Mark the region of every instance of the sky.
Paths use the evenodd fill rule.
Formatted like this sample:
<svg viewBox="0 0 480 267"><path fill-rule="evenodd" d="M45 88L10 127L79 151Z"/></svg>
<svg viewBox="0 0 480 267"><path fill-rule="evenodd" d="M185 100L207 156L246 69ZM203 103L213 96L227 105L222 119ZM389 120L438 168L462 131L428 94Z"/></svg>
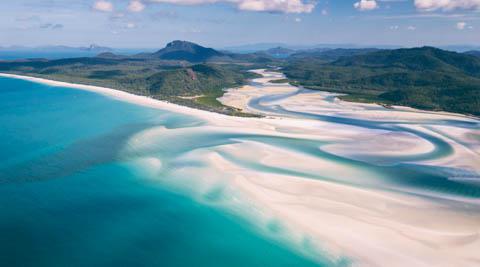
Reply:
<svg viewBox="0 0 480 267"><path fill-rule="evenodd" d="M82 46L93 44L118 48L160 48L172 40L187 40L217 48L256 43L283 43L293 45L338 44L416 46L427 45L480 44L480 0L17 0L13 1L1 0L0 5L0 46L20 45L29 46L57 45Z"/></svg>

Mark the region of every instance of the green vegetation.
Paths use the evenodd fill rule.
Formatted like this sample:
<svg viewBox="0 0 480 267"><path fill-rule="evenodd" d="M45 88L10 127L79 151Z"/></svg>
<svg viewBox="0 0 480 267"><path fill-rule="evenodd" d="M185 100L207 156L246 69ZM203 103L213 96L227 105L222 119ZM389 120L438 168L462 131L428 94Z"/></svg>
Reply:
<svg viewBox="0 0 480 267"><path fill-rule="evenodd" d="M238 116L248 116L231 107L224 106L215 99L222 96L224 89L241 86L257 75L247 71L254 65L247 62L238 61L202 63L187 62L187 58L196 60L219 55L210 49L205 49L197 47L193 50L182 54L180 50L185 47L186 43L172 43L166 48L167 52L158 52L150 55L144 54L131 57L117 56L110 53L105 53L93 58L78 58L55 60L44 60L0 61L0 71L44 78L67 82L100 86L112 88L167 101L202 109ZM170 60L158 59L159 55L179 58L182 60ZM174 48L175 44L181 47ZM185 58L181 58L183 54Z"/></svg>
<svg viewBox="0 0 480 267"><path fill-rule="evenodd" d="M320 61L329 62L337 60L343 57L348 57L367 54L373 52L379 51L379 49L371 48L347 49L342 48L332 49L318 48L320 49L315 49L300 51L291 55L290 59L315 59L316 61Z"/></svg>
<svg viewBox="0 0 480 267"><path fill-rule="evenodd" d="M384 50L358 55L341 57L337 60L325 63L324 59L307 58L297 59L292 59L284 69L285 74L293 82L308 88L345 93L350 94L342 98L347 100L411 106L422 109L439 110L469 114L480 115L480 59L469 55L446 51L429 47L408 49Z"/></svg>
<svg viewBox="0 0 480 267"><path fill-rule="evenodd" d="M217 99L223 95L220 94L211 94L207 95L201 96L195 99L195 101L199 104L218 108L222 108L223 106L223 104Z"/></svg>
<svg viewBox="0 0 480 267"><path fill-rule="evenodd" d="M260 68L275 69L281 66L288 79L272 80L271 83L283 83L287 82L313 89L344 93L343 99L351 101L381 103L385 105L405 105L423 109L440 110L469 114L480 115L480 57L474 57L475 51L462 54L429 47L391 50L365 49L320 49L296 52L277 48L270 52L291 54L288 58L282 59L273 57L266 52L239 54L221 52L184 41L175 41L155 53L145 53L132 56L120 56L107 52L92 58L77 58L54 60L43 59L12 61L0 61L0 71L39 77L68 82L109 87L197 108L238 116L249 116L234 108L224 106L216 99L224 94L224 89L241 86L249 79L259 76L247 70Z"/></svg>
<svg viewBox="0 0 480 267"><path fill-rule="evenodd" d="M167 60L183 60L191 62L204 62L212 60L214 58L218 58L227 57L224 54L211 48L207 48L190 42L177 40L170 43L164 48L154 53L150 54L146 54L138 55L138 57L145 58L155 58Z"/></svg>
<svg viewBox="0 0 480 267"><path fill-rule="evenodd" d="M287 83L290 81L287 79L277 79L275 80L270 80L269 83L280 84Z"/></svg>
<svg viewBox="0 0 480 267"><path fill-rule="evenodd" d="M479 57L480 57L480 51L472 50L473 51L468 51L463 54L465 54L474 56Z"/></svg>

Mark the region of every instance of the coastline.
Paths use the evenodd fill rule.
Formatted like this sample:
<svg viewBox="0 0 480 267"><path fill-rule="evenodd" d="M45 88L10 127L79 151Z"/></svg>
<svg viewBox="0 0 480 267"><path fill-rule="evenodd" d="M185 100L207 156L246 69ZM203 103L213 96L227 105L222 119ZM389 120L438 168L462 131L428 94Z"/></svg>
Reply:
<svg viewBox="0 0 480 267"><path fill-rule="evenodd" d="M196 109L168 102L155 99L145 96L138 95L115 89L97 86L70 83L64 82L29 76L5 73L0 73L0 77L13 78L44 84L56 87L66 87L75 89L84 90L96 93L119 100L122 100L134 104L162 109L178 112L183 114L196 115L204 117L204 113L208 111Z"/></svg>
<svg viewBox="0 0 480 267"><path fill-rule="evenodd" d="M400 111L413 112L419 114L433 115L450 116L476 120L480 120L480 117L474 115L468 114L455 113L444 111L423 110L407 106L391 105L385 106L385 104L379 103L356 102L344 100L338 97L338 102L344 102L347 106L351 104L358 107L381 108L387 111ZM230 105L246 112L259 112L254 110L249 110L248 103L253 97L257 97L262 95L261 93L253 94L248 93L256 86L254 85L247 85L240 88L242 90L242 94L238 94L238 88L233 88L226 90L224 96L220 98L220 101L226 105ZM282 80L286 78L284 74L276 72L271 72L279 74L255 79L253 80L269 84L271 85L272 89L269 88L268 94L273 94L292 93L291 88L296 88L295 90L305 89L314 94L323 94L331 96L341 96L347 94L319 90L309 89L293 85L287 82L283 83L271 83L271 81L278 80ZM252 72L262 75L267 71L264 69L257 70L252 70ZM235 92L236 94L233 99L229 99L229 92Z"/></svg>
<svg viewBox="0 0 480 267"><path fill-rule="evenodd" d="M153 107L161 109L168 109L172 111L190 115L193 113L200 112L196 115L204 116L207 114L214 115L212 114L230 117L237 117L210 111L204 110L156 99L146 96L139 95L116 89L99 86L82 84L77 84L24 75L5 73L0 72L0 77L13 78L40 83L43 83L51 86L66 87L94 92L117 99L140 105ZM480 117L472 115L447 112L443 111L433 111L416 109L411 107L393 105L386 109L398 111L409 111L419 113L438 115L456 116L466 118L477 120L480 120ZM232 107L247 111L245 99L237 103L226 103ZM347 103L377 107L383 107L383 105L378 103L366 103L341 100ZM268 80L268 81L280 79L285 76L282 76L278 78L268 78L266 77L254 79L254 80L261 79ZM236 90L251 86L249 84L238 88L230 88L226 90L226 93L231 90ZM330 93L326 91L316 91L320 93ZM256 119L251 117L247 117L249 119ZM261 72L265 70L257 70Z"/></svg>
<svg viewBox="0 0 480 267"><path fill-rule="evenodd" d="M480 241L478 237L478 223L480 216L471 214L472 210L476 211L478 203L464 203L459 199L460 204L450 203L441 203L413 196L336 184L331 182L300 178L290 174L271 174L247 169L228 160L218 152L212 152L204 159L215 169L233 176L226 182L231 190L238 190L264 210L270 217L281 218L291 229L300 229L297 242L301 242L305 235L312 236L318 242L334 254L352 256L355 266L381 266L385 259L390 259L393 266L475 266L480 260L477 252L480 247ZM86 90L131 103L180 113L205 120L209 124L205 130L220 129L224 131L253 133L257 134L333 141L356 138L360 135L367 139L378 135L379 131L350 132L350 128L323 122L315 122L306 119L277 117L273 119L269 118L249 118L233 117L178 105L109 88L52 81L47 79L9 74L0 74L1 77L16 78L51 85ZM353 175L372 175L367 173L357 172L351 167L343 165L341 169L331 161L323 160L275 147L253 143L244 142L237 144L226 145L219 148L222 152L231 154L238 158L247 158L253 156L258 162L270 166L305 170L323 173L330 171L332 176L336 170ZM384 150L385 155L410 154L426 153L432 150L431 144L419 143L407 136L399 136L410 142L400 143L395 151ZM387 139L381 142L376 150L380 150L391 141ZM336 149L343 154L352 147L348 146ZM294 107L306 99L300 98L289 107ZM153 129L141 134L151 133L154 138L158 129ZM472 205L464 210L455 210L463 205ZM403 120L412 118L393 114ZM388 245L381 245L385 240L389 241ZM292 162L292 158L299 159Z"/></svg>

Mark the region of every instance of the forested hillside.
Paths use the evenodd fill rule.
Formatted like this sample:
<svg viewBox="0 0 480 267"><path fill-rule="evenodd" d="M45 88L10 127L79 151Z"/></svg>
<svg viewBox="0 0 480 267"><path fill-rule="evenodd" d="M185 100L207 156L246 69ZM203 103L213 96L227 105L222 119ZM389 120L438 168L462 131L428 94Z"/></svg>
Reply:
<svg viewBox="0 0 480 267"><path fill-rule="evenodd" d="M480 115L480 59L470 55L446 51L430 47L408 49L386 50L377 51L360 55L341 57L335 61L326 63L322 60L309 58L291 60L284 70L290 80L308 88L348 93L345 99L357 101L382 102L388 104L405 105L423 109L440 110Z"/></svg>

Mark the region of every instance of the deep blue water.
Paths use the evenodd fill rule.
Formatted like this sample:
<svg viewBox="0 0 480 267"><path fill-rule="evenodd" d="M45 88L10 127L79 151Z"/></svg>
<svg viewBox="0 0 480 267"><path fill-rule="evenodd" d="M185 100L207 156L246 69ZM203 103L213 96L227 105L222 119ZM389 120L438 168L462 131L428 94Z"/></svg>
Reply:
<svg viewBox="0 0 480 267"><path fill-rule="evenodd" d="M72 50L67 50L55 49L51 50L27 49L21 49L19 50L0 50L0 60L9 60L24 59L35 58L58 59L66 58L83 57L93 57L101 53L97 51L79 50L70 49ZM152 52L152 49L114 49L112 53L123 55L131 55L143 52Z"/></svg>
<svg viewBox="0 0 480 267"><path fill-rule="evenodd" d="M0 77L0 266L7 266L207 266L338 266L325 259L319 263L299 254L297 250L273 237L262 234L249 220L217 207L200 203L187 195L169 190L131 170L125 163L120 150L132 135L150 127L163 125L168 128L193 127L204 123L196 119L113 100L90 92L50 86Z"/></svg>
<svg viewBox="0 0 480 267"><path fill-rule="evenodd" d="M23 51L0 51L0 60L11 60L22 59L37 58L56 59L76 57L92 57L97 55L99 53L85 51L85 52L80 51L76 52L70 52L48 51L42 51L27 50Z"/></svg>

